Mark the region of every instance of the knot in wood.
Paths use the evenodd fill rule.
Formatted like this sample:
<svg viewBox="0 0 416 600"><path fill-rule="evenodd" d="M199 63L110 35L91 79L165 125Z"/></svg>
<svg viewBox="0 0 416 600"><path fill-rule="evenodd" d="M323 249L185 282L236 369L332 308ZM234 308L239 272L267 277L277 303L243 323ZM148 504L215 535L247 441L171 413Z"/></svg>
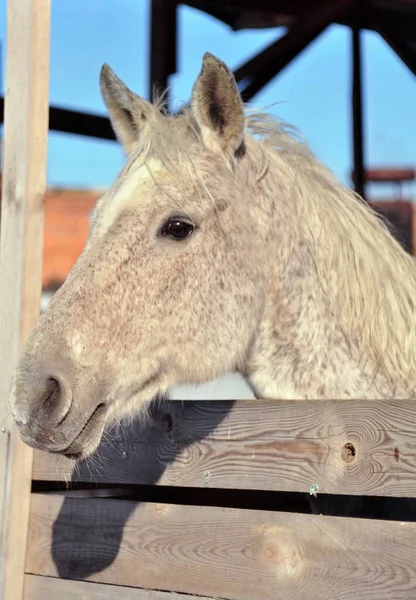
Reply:
<svg viewBox="0 0 416 600"><path fill-rule="evenodd" d="M355 447L352 443L348 442L343 446L341 453L342 459L342 460L348 464L352 463L355 459L356 455L356 451Z"/></svg>
<svg viewBox="0 0 416 600"><path fill-rule="evenodd" d="M272 572L281 579L295 578L299 577L304 567L304 563L299 547L298 538L292 529L286 526L265 525L260 528L261 538L257 551L257 555L259 562L267 571Z"/></svg>

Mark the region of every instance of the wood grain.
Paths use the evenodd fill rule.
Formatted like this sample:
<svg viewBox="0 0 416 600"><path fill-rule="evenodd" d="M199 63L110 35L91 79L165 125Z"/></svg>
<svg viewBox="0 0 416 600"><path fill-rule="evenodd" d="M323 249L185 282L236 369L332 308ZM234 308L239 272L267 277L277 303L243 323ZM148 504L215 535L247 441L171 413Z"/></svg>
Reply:
<svg viewBox="0 0 416 600"><path fill-rule="evenodd" d="M50 495L33 495L26 571L31 574L88 580L97 582L239 600L326 600L410 599L416 597L416 524L245 510L128 502L119 500L76 500Z"/></svg>
<svg viewBox="0 0 416 600"><path fill-rule="evenodd" d="M50 17L50 0L9 0L7 12L7 52L3 175L1 219L0 302L1 327L0 332L0 429L0 492L0 597L4 600L20 600L23 594L24 566L28 519L33 451L21 442L10 421L8 404L12 374L16 366L22 346L35 323L40 311L43 239L43 202L46 184L46 159L48 128L48 93Z"/></svg>
<svg viewBox="0 0 416 600"><path fill-rule="evenodd" d="M55 578L30 575L26 575L25 580L25 587L24 600L139 600L184 600L183 595L158 591L129 588L122 586L115 586L90 582L76 581ZM201 597L188 596L187 600L208 600L207 598Z"/></svg>
<svg viewBox="0 0 416 600"><path fill-rule="evenodd" d="M144 425L137 424L127 430L109 433L109 442L102 444L96 457L75 467L71 460L36 452L33 478L39 480L62 480L169 485L192 487L251 489L309 492L312 485L316 485L320 493L416 497L416 439L415 404L409 401L251 401L173 402L154 406L151 419Z"/></svg>

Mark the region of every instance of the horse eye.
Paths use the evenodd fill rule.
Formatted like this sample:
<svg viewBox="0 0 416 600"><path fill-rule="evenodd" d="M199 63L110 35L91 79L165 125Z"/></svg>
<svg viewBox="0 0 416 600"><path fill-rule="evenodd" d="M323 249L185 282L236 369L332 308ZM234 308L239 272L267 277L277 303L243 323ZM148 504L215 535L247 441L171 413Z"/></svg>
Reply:
<svg viewBox="0 0 416 600"><path fill-rule="evenodd" d="M185 239L191 235L194 230L194 226L193 222L189 219L184 217L172 217L166 222L162 228L161 233L162 237L169 237L173 238L177 240L181 240Z"/></svg>

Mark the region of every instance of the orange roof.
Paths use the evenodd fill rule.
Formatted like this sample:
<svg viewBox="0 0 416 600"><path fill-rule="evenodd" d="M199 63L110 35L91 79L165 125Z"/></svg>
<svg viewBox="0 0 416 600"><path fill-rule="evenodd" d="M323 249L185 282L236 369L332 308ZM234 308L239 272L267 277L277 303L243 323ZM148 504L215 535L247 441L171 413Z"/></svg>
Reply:
<svg viewBox="0 0 416 600"><path fill-rule="evenodd" d="M102 193L98 190L52 189L47 190L45 201L43 274L42 285L43 289L57 289L63 282L79 256L87 240L89 224L89 213ZM2 185L2 176L0 172L0 193ZM0 215L1 213L1 194L0 196Z"/></svg>
<svg viewBox="0 0 416 600"><path fill-rule="evenodd" d="M81 252L87 239L89 226L88 217L90 211L100 196L102 192L83 190L52 190L47 191L45 205L44 248L43 281L43 289L58 287L65 279Z"/></svg>

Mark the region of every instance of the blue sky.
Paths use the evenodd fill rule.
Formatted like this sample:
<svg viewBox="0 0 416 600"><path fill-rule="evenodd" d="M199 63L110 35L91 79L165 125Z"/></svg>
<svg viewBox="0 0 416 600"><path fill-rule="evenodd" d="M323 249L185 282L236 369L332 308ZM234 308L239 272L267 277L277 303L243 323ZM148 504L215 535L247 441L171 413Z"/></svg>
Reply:
<svg viewBox="0 0 416 600"><path fill-rule="evenodd" d="M136 92L146 96L148 87L149 0L58 0L53 2L50 92L50 102L54 105L104 114L105 109L99 93L98 77L102 62L108 62L120 77ZM333 25L254 99L254 105L261 107L276 103L269 111L300 128L314 151L343 181L348 182L352 161L352 142L350 96L351 66L349 29ZM368 166L388 164L416 166L416 79L377 34L367 31L364 35L364 85L365 155ZM179 13L178 73L170 81L174 104L187 100L194 80L200 68L203 53L208 50L223 59L231 68L235 68L273 41L279 33L275 30L232 32L228 27L203 13L181 6ZM122 153L115 143L55 133L51 133L49 139L48 184L56 186L105 187L111 184L122 164ZM4 74L6 28L5 24L6 0L0 0L0 38L2 42L2 78ZM407 188L414 198L416 189L413 185ZM375 191L385 194L381 187Z"/></svg>

